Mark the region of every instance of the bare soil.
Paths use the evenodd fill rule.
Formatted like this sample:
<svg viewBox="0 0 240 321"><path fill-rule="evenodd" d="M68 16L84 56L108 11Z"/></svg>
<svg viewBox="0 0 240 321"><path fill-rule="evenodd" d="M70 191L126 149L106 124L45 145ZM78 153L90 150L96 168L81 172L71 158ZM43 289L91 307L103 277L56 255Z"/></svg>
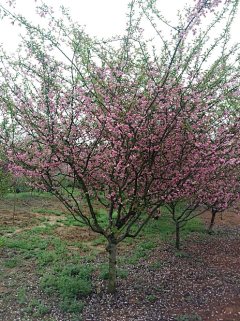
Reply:
<svg viewBox="0 0 240 321"><path fill-rule="evenodd" d="M225 211L222 216L217 214L214 228L215 232L211 237L206 233L193 233L183 240L181 251L176 251L171 242L163 241L150 252L147 258L141 259L137 265L126 265L127 279L118 279L118 290L113 296L106 293L106 280L100 280L97 274L92 275L93 287L92 293L84 299L84 309L79 320L88 321L130 321L134 320L143 321L158 321L183 320L240 321L240 217L231 211ZM27 297L36 298L47 305L49 298L38 287L40 275L35 272L37 268L33 259L23 260L19 266L10 268L4 265L5 261L20 254L13 249L3 246L0 249L0 319L5 321L30 320L36 321L45 320L53 321L76 320L69 314L60 311L56 303L45 316L27 316L17 299L17 293L20 287L27 286ZM17 200L15 217L13 217L13 200L0 200L0 227L14 227L12 234L18 235L36 225L41 226L41 218L44 216L49 218L48 223L54 225L59 217L48 213L34 213L31 209L43 207L67 213L64 208L57 200L51 199L33 198L31 199ZM96 236L86 228L73 226L67 227L60 223L53 233L69 244L68 248L69 252L77 252L84 255L83 249L72 246L74 242L84 242L99 252L96 260L100 262L108 262L103 245L93 246L92 242ZM119 256L134 253L135 244L122 244L119 248ZM208 227L210 220L210 213L206 213L200 217ZM150 268L156 260L160 265L155 268Z"/></svg>

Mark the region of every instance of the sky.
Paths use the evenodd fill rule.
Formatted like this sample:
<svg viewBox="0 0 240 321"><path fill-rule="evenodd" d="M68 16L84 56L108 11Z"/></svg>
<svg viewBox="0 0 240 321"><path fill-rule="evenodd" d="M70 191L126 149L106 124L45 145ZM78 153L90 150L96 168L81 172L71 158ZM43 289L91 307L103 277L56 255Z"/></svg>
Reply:
<svg viewBox="0 0 240 321"><path fill-rule="evenodd" d="M45 3L53 7L56 15L58 15L60 6L63 5L69 8L72 19L82 25L86 25L86 30L91 36L104 37L110 37L117 34L123 34L127 21L126 14L128 10L127 7L129 0L45 0ZM10 23L6 18L2 21L0 21L0 43L3 43L5 50L14 52L20 40L19 33L23 32L23 28L18 26L18 24L12 25ZM195 2L192 0L158 0L161 5L161 10L164 16L169 20L176 21L176 16L177 10L183 8L185 3L191 4ZM32 21L40 23L43 21L35 15L35 8L36 4L40 4L41 0L20 0L16 0L16 11L22 14ZM236 17L232 32L232 38L234 42L240 42L240 35L239 31L240 23L240 10ZM6 0L0 0L0 4L6 5Z"/></svg>

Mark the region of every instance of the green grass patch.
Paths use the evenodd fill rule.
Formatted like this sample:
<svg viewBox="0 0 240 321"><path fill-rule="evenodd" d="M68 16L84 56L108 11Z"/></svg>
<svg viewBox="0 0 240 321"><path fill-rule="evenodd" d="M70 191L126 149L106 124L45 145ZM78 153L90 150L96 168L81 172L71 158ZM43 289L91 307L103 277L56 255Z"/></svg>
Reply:
<svg viewBox="0 0 240 321"><path fill-rule="evenodd" d="M9 267L12 268L20 265L21 263L21 259L17 257L16 257L14 258L13 258L9 260L5 261L5 264L4 262L5 267Z"/></svg>
<svg viewBox="0 0 240 321"><path fill-rule="evenodd" d="M151 271L155 270L160 269L165 267L157 260L156 260L151 264L149 264L148 269L150 271Z"/></svg>
<svg viewBox="0 0 240 321"><path fill-rule="evenodd" d="M66 215L65 218L65 220L62 220L61 223L62 223L66 226L69 227L73 225L74 226L86 226L86 225L74 219L73 215Z"/></svg>
<svg viewBox="0 0 240 321"><path fill-rule="evenodd" d="M194 218L188 221L186 225L180 230L184 232L184 233L195 232L205 232L206 230L206 228L201 220L197 217Z"/></svg>
<svg viewBox="0 0 240 321"><path fill-rule="evenodd" d="M26 297L25 289L24 287L20 287L17 294L17 298L18 304L22 305L23 304L25 303L27 298Z"/></svg>
<svg viewBox="0 0 240 321"><path fill-rule="evenodd" d="M127 270L122 269L118 269L117 272L117 276L120 278L127 278L127 273L128 275Z"/></svg>
<svg viewBox="0 0 240 321"><path fill-rule="evenodd" d="M59 307L61 311L66 312L78 313L82 312L84 306L83 302L79 301L78 301L75 299L73 299L65 298L60 301ZM79 318L78 320L80 320Z"/></svg>
<svg viewBox="0 0 240 321"><path fill-rule="evenodd" d="M99 238L95 238L93 242L92 241L92 245L96 246L99 245L106 245L107 241L105 237L101 237Z"/></svg>
<svg viewBox="0 0 240 321"><path fill-rule="evenodd" d="M53 268L51 274L43 276L40 283L40 289L44 289L47 295L51 295L54 291L58 293L61 297L63 301L80 298L87 295L91 292L92 286L90 280L89 282L91 272L95 269L91 265L87 264L78 265L68 264L63 269L57 268ZM70 312L76 312L75 310Z"/></svg>
<svg viewBox="0 0 240 321"><path fill-rule="evenodd" d="M13 233L15 230L15 228L11 227L2 226L1 228L0 226L0 230L5 233Z"/></svg>
<svg viewBox="0 0 240 321"><path fill-rule="evenodd" d="M16 197L18 199L22 199L36 197L52 199L56 197L51 194L52 193L46 192L41 192L43 193L35 192L22 192L18 193L9 193L3 196L4 199L14 199Z"/></svg>
<svg viewBox="0 0 240 321"><path fill-rule="evenodd" d="M52 230L56 229L57 227L58 229L58 225L56 224L50 225L52 224L46 223L44 223L45 227L36 227L31 230L31 234L33 235L40 234L48 234L48 235L52 234Z"/></svg>
<svg viewBox="0 0 240 321"><path fill-rule="evenodd" d="M148 241L150 242L141 242L141 245L140 245L142 249L149 250L150 250L156 247L156 245L152 242Z"/></svg>

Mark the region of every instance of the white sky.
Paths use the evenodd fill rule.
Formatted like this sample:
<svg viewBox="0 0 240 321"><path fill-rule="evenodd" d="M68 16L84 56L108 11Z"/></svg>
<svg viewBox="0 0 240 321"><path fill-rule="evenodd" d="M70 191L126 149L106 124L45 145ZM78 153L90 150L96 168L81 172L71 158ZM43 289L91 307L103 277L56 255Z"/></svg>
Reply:
<svg viewBox="0 0 240 321"><path fill-rule="evenodd" d="M76 21L82 25L86 25L86 31L92 36L105 37L109 37L114 35L123 33L126 25L127 19L125 15L128 11L127 5L131 0L45 0L45 3L53 7L56 15L58 14L60 5L64 5L70 9L70 13L74 21ZM0 22L0 43L4 43L4 48L8 51L14 51L20 40L17 35L22 32L23 28L21 28L16 24L12 26L7 18ZM192 0L158 0L160 4L162 3L161 11L168 20L174 21L178 9L182 9L185 3L191 4L195 2ZM16 8L15 10L34 22L41 23L41 20L35 14L35 10L36 2L33 0L17 0ZM234 42L240 42L240 12L238 12L232 31L232 38ZM6 0L0 0L1 5L6 5ZM42 2L38 0L37 5Z"/></svg>

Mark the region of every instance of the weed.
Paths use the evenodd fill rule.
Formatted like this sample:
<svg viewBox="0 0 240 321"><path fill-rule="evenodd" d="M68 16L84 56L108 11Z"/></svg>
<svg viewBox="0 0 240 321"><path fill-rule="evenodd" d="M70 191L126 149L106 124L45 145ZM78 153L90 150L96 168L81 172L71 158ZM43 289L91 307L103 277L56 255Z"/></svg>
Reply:
<svg viewBox="0 0 240 321"><path fill-rule="evenodd" d="M89 282L79 278L74 278L67 276L61 276L58 280L58 290L60 294L64 297L71 298L75 298L88 295L91 291L91 285Z"/></svg>
<svg viewBox="0 0 240 321"><path fill-rule="evenodd" d="M180 321L201 321L202 319L197 313L193 313L189 314L185 313L186 314L182 314L174 318L175 320Z"/></svg>
<svg viewBox="0 0 240 321"><path fill-rule="evenodd" d="M71 314L72 320L73 321L82 321L82 317L74 313ZM81 302L77 303L80 304L80 303ZM77 311L80 312L82 311Z"/></svg>
<svg viewBox="0 0 240 321"><path fill-rule="evenodd" d="M123 242L128 244L132 244L138 242L138 240L133 238L128 237L124 239Z"/></svg>
<svg viewBox="0 0 240 321"><path fill-rule="evenodd" d="M0 249L4 244L5 246L5 242L3 238L0 238Z"/></svg>
<svg viewBox="0 0 240 321"><path fill-rule="evenodd" d="M126 278L127 276L127 271L125 270L117 270L117 274L119 278Z"/></svg>
<svg viewBox="0 0 240 321"><path fill-rule="evenodd" d="M65 218L65 220L61 222L66 226L69 227L72 225L75 226L84 226L86 225L82 223L75 220L75 218L71 215L66 215Z"/></svg>
<svg viewBox="0 0 240 321"><path fill-rule="evenodd" d="M84 265L80 266L68 265L61 270L57 268L53 268L52 272L53 274L48 275L44 275L40 283L40 288L45 290L47 295L51 295L55 290L64 298L72 299L88 295L91 291L91 285L89 281L91 271L94 269L93 267Z"/></svg>
<svg viewBox="0 0 240 321"><path fill-rule="evenodd" d="M13 280L9 282L8 287L16 287L18 283L16 280Z"/></svg>
<svg viewBox="0 0 240 321"><path fill-rule="evenodd" d="M34 300L36 299L32 300L31 300L26 308L23 309L24 312L28 313L32 313L34 310L34 308L37 308L37 310L34 314L35 317L38 317L49 312L50 308L50 307L43 304L38 300Z"/></svg>
<svg viewBox="0 0 240 321"><path fill-rule="evenodd" d="M83 302L79 301L75 300L77 299L71 299L65 298L61 300L59 306L60 310L64 312L72 312L77 313L82 312L83 308Z"/></svg>
<svg viewBox="0 0 240 321"><path fill-rule="evenodd" d="M50 310L50 306L45 305L41 303L40 302L37 306L37 311L32 315L35 317L41 317L42 315L47 314Z"/></svg>
<svg viewBox="0 0 240 321"><path fill-rule="evenodd" d="M90 273L95 269L91 266L85 265L87 266L80 266L68 265L66 266L65 266L61 274L61 275L66 276L77 276L77 277L88 281L90 277Z"/></svg>
<svg viewBox="0 0 240 321"><path fill-rule="evenodd" d="M32 313L33 309L34 308L30 305L27 306L27 307L23 309L24 312L29 314Z"/></svg>
<svg viewBox="0 0 240 321"><path fill-rule="evenodd" d="M4 232L5 233L12 233L16 230L12 227L1 227L0 230Z"/></svg>
<svg viewBox="0 0 240 321"><path fill-rule="evenodd" d="M128 260L130 264L134 264L134 265L139 262L139 259L145 257L147 257L147 253L140 245L140 247L136 249L136 250L130 259Z"/></svg>
<svg viewBox="0 0 240 321"><path fill-rule="evenodd" d="M154 289L159 292L164 292L164 287L163 286L159 287L160 286L155 286Z"/></svg>
<svg viewBox="0 0 240 321"><path fill-rule="evenodd" d="M184 258L191 257L191 255L185 252L176 252L175 255L175 257L180 257Z"/></svg>
<svg viewBox="0 0 240 321"><path fill-rule="evenodd" d="M35 227L32 231L33 236L35 234L50 234L48 235L52 234L52 230L57 228L58 226L55 224L51 225L48 223L43 224L46 226L44 227Z"/></svg>
<svg viewBox="0 0 240 321"><path fill-rule="evenodd" d="M80 242L76 242L68 244L71 246L77 246L79 248L83 248L83 244Z"/></svg>
<svg viewBox="0 0 240 321"><path fill-rule="evenodd" d="M20 287L17 295L17 300L20 305L24 304L26 302L26 298L25 289L26 288Z"/></svg>
<svg viewBox="0 0 240 321"><path fill-rule="evenodd" d="M164 266L160 264L156 259L154 262L155 263L150 264L148 267L148 269L149 271L157 269L164 268Z"/></svg>
<svg viewBox="0 0 240 321"><path fill-rule="evenodd" d="M26 259L32 259L30 258L34 257L35 253L32 251L27 251L29 252L25 252L23 256L25 260Z"/></svg>
<svg viewBox="0 0 240 321"><path fill-rule="evenodd" d="M146 250L150 250L156 247L154 243L150 242L142 242L141 244L141 248Z"/></svg>
<svg viewBox="0 0 240 321"><path fill-rule="evenodd" d="M107 280L109 277L109 269L107 265L104 265L102 269L101 273L99 277L102 279Z"/></svg>
<svg viewBox="0 0 240 321"><path fill-rule="evenodd" d="M7 268L8 267L12 268L17 266L20 265L21 261L20 259L16 257L16 258L11 259L5 262L4 264Z"/></svg>
<svg viewBox="0 0 240 321"><path fill-rule="evenodd" d="M53 275L44 275L41 280L39 288L42 289L57 289L57 278Z"/></svg>
<svg viewBox="0 0 240 321"><path fill-rule="evenodd" d="M39 266L42 266L47 265L52 262L57 261L58 258L55 251L42 251L38 252L36 256L37 256L37 261Z"/></svg>
<svg viewBox="0 0 240 321"><path fill-rule="evenodd" d="M71 260L72 264L79 264L82 260L83 259L78 253L74 253L71 257ZM86 262L90 262L91 261L87 261L86 259ZM84 259L85 260L85 256Z"/></svg>
<svg viewBox="0 0 240 321"><path fill-rule="evenodd" d="M156 298L154 294L153 295L149 295L147 298L148 301L151 302L155 301Z"/></svg>
<svg viewBox="0 0 240 321"><path fill-rule="evenodd" d="M220 230L219 228L215 233L217 234L224 235L228 235L228 232ZM214 231L213 232L214 234Z"/></svg>
<svg viewBox="0 0 240 321"><path fill-rule="evenodd" d="M99 238L95 238L93 242L92 241L92 245L96 246L99 245L105 245L106 243L106 238L105 237L101 237Z"/></svg>
<svg viewBox="0 0 240 321"><path fill-rule="evenodd" d="M60 255L62 258L66 258L67 256L67 243L60 240L61 239L56 238L53 240L53 244L55 249L56 254Z"/></svg>

